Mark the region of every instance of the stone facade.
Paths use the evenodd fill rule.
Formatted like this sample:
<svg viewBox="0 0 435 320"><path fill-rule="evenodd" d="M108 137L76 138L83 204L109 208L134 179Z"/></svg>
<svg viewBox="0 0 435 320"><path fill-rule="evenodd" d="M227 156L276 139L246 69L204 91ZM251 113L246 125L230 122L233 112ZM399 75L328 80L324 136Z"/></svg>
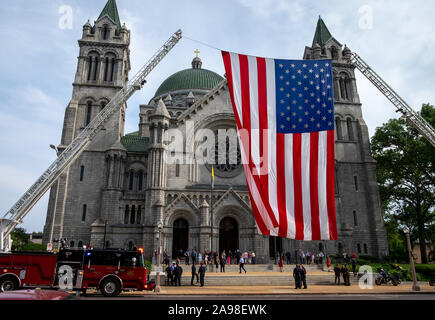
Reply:
<svg viewBox="0 0 435 320"><path fill-rule="evenodd" d="M317 59L328 58L333 60L334 73L336 125L336 204L339 241L308 242L271 238L259 235L250 207L250 201L242 166L222 170L216 169L215 186L212 196L210 190L211 167L196 162L194 154L199 145L188 137L204 128L215 130L236 128L228 88L222 76L206 74L198 57L193 60L191 69L184 72L184 77L190 72L198 75L199 79L188 81L174 74L173 85L168 92L161 92L140 108L138 132L124 135L125 105L107 122L94 140L51 189L43 241L50 242L55 238L66 238L71 246L87 245L123 248L143 247L148 259L158 246L159 233L162 247L170 253L177 249L209 250L211 246L211 232L213 224L213 249L232 248L255 251L259 262L266 262L275 250L292 251L302 249L314 252L325 246L328 254L351 251L369 255L380 256L387 254L388 247L375 175L375 163L370 155L368 130L362 116L353 67L346 61L347 47L343 51L340 42L331 37L325 42L305 48L304 59ZM91 26L89 22L84 25L82 38L79 42L80 49L72 99L66 109L61 143L59 147L60 153L127 81L130 68L129 54L130 32L124 25L121 29L111 15L103 15ZM169 137L173 129L179 129L184 141L178 150L169 150ZM179 155L187 164L167 163L168 153ZM157 226L160 220L164 223L160 234ZM202 84L195 88L190 87L196 81Z"/></svg>

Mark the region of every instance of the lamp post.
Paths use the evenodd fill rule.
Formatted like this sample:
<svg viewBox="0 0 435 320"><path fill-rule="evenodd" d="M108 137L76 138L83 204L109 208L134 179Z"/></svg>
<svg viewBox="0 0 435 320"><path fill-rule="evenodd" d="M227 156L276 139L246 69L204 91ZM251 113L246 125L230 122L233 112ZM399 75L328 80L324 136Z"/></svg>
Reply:
<svg viewBox="0 0 435 320"><path fill-rule="evenodd" d="M410 263L411 267L413 282L412 290L415 291L420 291L420 287L417 284L417 280L414 262L411 245L410 236L409 234L410 232L409 228L406 225L403 229L404 232L406 236L408 251L410 259Z"/></svg>
<svg viewBox="0 0 435 320"><path fill-rule="evenodd" d="M158 229L156 238L158 239L158 255L157 259L156 278L156 283L155 292L158 293L160 292L160 269L161 249L161 238L160 234L162 229L163 229L163 222L160 220L157 225L157 227Z"/></svg>
<svg viewBox="0 0 435 320"><path fill-rule="evenodd" d="M105 220L104 236L103 245L103 249L106 249L106 235L107 231L106 233L107 229L107 220Z"/></svg>

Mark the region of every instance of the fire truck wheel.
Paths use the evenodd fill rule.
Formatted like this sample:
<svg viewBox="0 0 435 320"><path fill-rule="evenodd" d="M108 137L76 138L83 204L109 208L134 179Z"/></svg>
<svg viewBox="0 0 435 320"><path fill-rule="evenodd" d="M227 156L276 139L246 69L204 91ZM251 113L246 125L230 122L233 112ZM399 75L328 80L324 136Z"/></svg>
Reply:
<svg viewBox="0 0 435 320"><path fill-rule="evenodd" d="M101 282L100 286L100 290L103 295L107 297L113 297L118 295L121 291L121 285L118 279L117 279L113 277L108 277Z"/></svg>
<svg viewBox="0 0 435 320"><path fill-rule="evenodd" d="M18 289L19 283L18 285L17 280L11 277L3 277L5 278L0 279L0 292L12 291Z"/></svg>

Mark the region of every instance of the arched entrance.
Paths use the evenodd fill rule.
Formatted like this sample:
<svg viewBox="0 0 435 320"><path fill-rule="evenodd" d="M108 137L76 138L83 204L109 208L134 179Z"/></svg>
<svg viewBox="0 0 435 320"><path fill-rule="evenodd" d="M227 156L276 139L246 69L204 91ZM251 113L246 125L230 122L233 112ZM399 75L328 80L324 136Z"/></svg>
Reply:
<svg viewBox="0 0 435 320"><path fill-rule="evenodd" d="M269 236L269 249L270 257L272 258L276 258L276 256L279 252L280 256L283 252L283 247L282 238L280 237Z"/></svg>
<svg viewBox="0 0 435 320"><path fill-rule="evenodd" d="M172 252L172 256L173 258L177 258L183 255L185 251L189 249L188 246L189 226L188 222L184 219L180 218L180 219L175 220L173 226L173 235Z"/></svg>
<svg viewBox="0 0 435 320"><path fill-rule="evenodd" d="M222 219L220 223L219 230L219 250L220 254L224 249L227 254L230 250L234 253L239 247L239 236L238 223L233 218L227 217Z"/></svg>

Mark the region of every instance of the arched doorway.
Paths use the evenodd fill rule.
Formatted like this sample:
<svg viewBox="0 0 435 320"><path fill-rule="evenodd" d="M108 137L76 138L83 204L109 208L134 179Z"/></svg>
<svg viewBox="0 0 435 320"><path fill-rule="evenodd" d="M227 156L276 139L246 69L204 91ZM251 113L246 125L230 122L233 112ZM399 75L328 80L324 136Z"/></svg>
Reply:
<svg viewBox="0 0 435 320"><path fill-rule="evenodd" d="M239 236L238 223L233 218L227 217L222 219L220 223L219 230L219 250L220 254L224 249L227 255L230 250L233 254L239 247Z"/></svg>
<svg viewBox="0 0 435 320"><path fill-rule="evenodd" d="M282 238L280 237L269 236L269 249L270 257L275 259L278 253L281 255L283 252L283 245Z"/></svg>
<svg viewBox="0 0 435 320"><path fill-rule="evenodd" d="M172 252L172 256L173 258L177 258L182 255L183 255L185 251L189 249L188 246L189 226L188 222L184 219L181 218L174 221L173 228L173 237Z"/></svg>

